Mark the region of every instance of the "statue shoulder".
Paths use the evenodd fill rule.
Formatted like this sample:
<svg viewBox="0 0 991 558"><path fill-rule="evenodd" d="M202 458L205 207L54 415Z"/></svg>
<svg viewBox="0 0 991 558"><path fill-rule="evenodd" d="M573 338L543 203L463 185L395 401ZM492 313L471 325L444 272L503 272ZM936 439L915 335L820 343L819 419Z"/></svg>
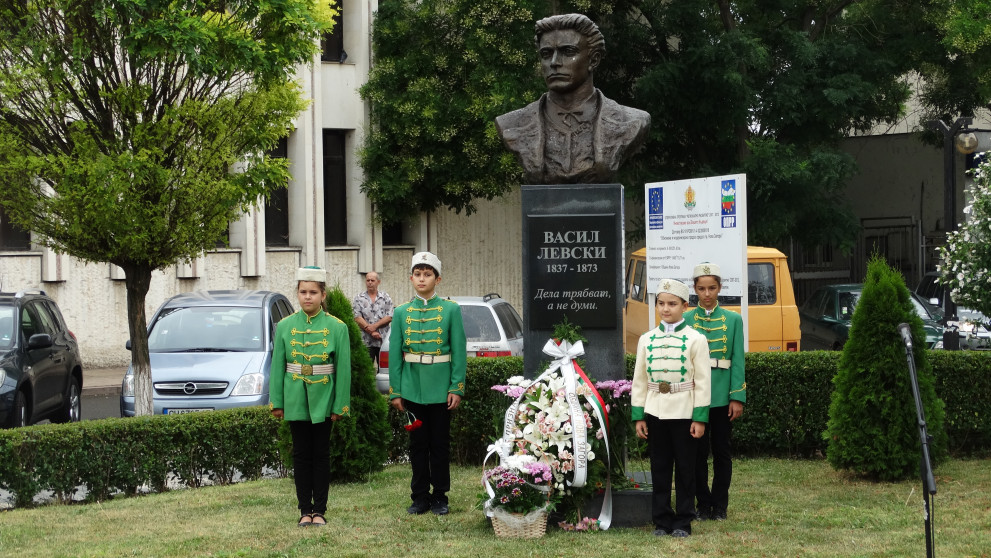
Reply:
<svg viewBox="0 0 991 558"><path fill-rule="evenodd" d="M543 97L519 109L497 116L495 119L497 130L501 133L508 130L530 126L534 123L539 116L540 112L540 104Z"/></svg>
<svg viewBox="0 0 991 558"><path fill-rule="evenodd" d="M622 105L602 94L602 117L611 120L622 123L638 125L644 127L650 127L651 118L648 112L632 107Z"/></svg>

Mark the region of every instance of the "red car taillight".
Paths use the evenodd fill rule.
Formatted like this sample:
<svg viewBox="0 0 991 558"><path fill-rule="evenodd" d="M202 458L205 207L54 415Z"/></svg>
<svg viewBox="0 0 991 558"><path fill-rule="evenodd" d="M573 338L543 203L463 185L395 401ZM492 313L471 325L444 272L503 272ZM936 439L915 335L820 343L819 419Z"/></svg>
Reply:
<svg viewBox="0 0 991 558"><path fill-rule="evenodd" d="M786 345L786 351L789 352L794 352L798 351L798 343L793 341L794 342L787 342Z"/></svg>
<svg viewBox="0 0 991 558"><path fill-rule="evenodd" d="M478 351L476 354L477 357L496 357L511 356L511 351Z"/></svg>
<svg viewBox="0 0 991 558"><path fill-rule="evenodd" d="M388 368L389 364L389 355L388 351L383 351L379 353L379 368Z"/></svg>

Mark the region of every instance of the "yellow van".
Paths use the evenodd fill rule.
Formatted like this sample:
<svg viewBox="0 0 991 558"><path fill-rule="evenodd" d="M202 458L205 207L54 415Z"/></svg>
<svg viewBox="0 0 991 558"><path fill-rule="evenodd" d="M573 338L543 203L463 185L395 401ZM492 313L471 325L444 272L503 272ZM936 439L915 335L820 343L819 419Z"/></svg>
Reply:
<svg viewBox="0 0 991 558"><path fill-rule="evenodd" d="M799 350L801 337L799 316L786 255L776 249L764 247L748 246L748 330L749 352L778 352ZM626 353L635 352L639 337L648 330L649 324L646 278L646 248L642 248L630 254L626 274L626 297L624 309L624 341ZM730 310L740 312L740 297L720 297L719 304ZM693 293L690 304L697 304L697 299ZM655 325L661 321L655 312Z"/></svg>

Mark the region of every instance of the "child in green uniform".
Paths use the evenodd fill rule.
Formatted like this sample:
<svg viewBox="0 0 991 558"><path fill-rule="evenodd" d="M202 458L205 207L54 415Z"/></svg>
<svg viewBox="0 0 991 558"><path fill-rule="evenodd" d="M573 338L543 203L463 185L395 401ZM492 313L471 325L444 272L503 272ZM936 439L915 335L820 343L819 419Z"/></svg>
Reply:
<svg viewBox="0 0 991 558"><path fill-rule="evenodd" d="M694 289L699 298L698 307L684 316L690 326L705 335L708 341L712 374L710 415L709 426L703 437L699 440L696 471L696 496L699 519L725 520L727 515L728 496L732 475L731 422L741 416L746 398L744 363L744 334L742 317L738 314L720 307L717 298L721 288L720 269L716 264L705 262L695 266L693 273ZM708 479L708 459L710 448L713 456L713 479L710 491Z"/></svg>
<svg viewBox="0 0 991 558"><path fill-rule="evenodd" d="M318 267L300 268L297 273L297 294L301 309L278 323L275 334L270 381L270 397L273 416L289 422L292 437L294 477L300 514L299 526L324 525L329 487L330 423L349 413L351 369L349 333L344 323L324 310L326 272Z"/></svg>
<svg viewBox="0 0 991 558"><path fill-rule="evenodd" d="M710 378L709 351L704 337L686 324L683 315L688 306L688 286L676 280L664 279L659 284L656 306L662 320L659 326L640 337L637 348L635 369L631 394L632 418L635 422L637 436L647 440L653 488L652 515L656 536L688 537L691 532L691 523L695 516L694 506L696 442L705 432L708 419ZM676 508L671 507L671 489L672 469L676 491Z"/></svg>
<svg viewBox="0 0 991 558"><path fill-rule="evenodd" d="M417 295L410 301L395 309L389 343L390 404L399 411L412 413L423 426L410 432L410 458L412 469L411 492L412 505L407 510L409 514L421 514L430 511L440 516L449 512L447 493L450 489L450 413L458 407L464 394L466 369L466 341L460 308L456 303L437 297L435 290L441 279L441 263L437 256L427 251L413 255L410 278Z"/></svg>

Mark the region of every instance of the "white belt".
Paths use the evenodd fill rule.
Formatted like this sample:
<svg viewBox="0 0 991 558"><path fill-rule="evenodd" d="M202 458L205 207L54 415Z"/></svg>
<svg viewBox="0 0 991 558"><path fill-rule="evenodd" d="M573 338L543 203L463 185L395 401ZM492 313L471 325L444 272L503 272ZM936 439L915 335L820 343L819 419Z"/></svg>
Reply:
<svg viewBox="0 0 991 558"><path fill-rule="evenodd" d="M710 364L711 368L728 369L731 367L732 361L725 359L710 359Z"/></svg>
<svg viewBox="0 0 991 558"><path fill-rule="evenodd" d="M676 393L693 389L695 385L694 381L674 383L666 382L654 382L648 381L647 387L649 392L668 393Z"/></svg>
<svg viewBox="0 0 991 558"><path fill-rule="evenodd" d="M333 374L335 370L333 364L314 365L291 363L286 363L286 373L297 373L304 376L317 375L324 375Z"/></svg>
<svg viewBox="0 0 991 558"><path fill-rule="evenodd" d="M435 355L425 354L403 353L403 357L405 362L424 364L445 363L451 361L451 354Z"/></svg>

